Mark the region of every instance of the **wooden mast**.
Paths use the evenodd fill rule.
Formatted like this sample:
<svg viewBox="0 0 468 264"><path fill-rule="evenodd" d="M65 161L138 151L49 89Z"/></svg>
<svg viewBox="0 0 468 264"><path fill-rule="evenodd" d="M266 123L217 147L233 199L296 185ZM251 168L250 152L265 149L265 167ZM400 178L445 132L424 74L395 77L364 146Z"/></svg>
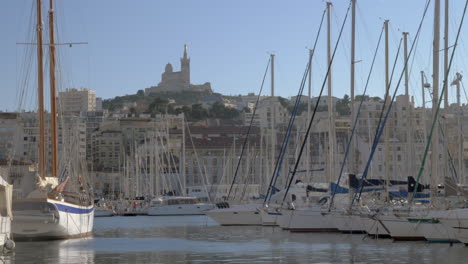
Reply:
<svg viewBox="0 0 468 264"><path fill-rule="evenodd" d="M51 120L50 126L51 136L51 162L52 176L56 178L58 173L57 158L57 127L56 92L56 78L55 74L56 56L55 44L54 23L54 19L53 0L50 0L49 19L49 38L50 46L49 44L50 61L49 65L50 85Z"/></svg>
<svg viewBox="0 0 468 264"><path fill-rule="evenodd" d="M309 59L308 86L308 90L307 111L307 120L304 125L305 125L304 129L307 129L307 124L309 121L311 117L311 112L312 80L312 63L313 49L309 49ZM306 182L311 182L311 178L312 176L311 171L310 150L311 152L310 145L311 147L310 141L310 137L308 137L307 140L306 162L306 170L307 170L305 178Z"/></svg>
<svg viewBox="0 0 468 264"><path fill-rule="evenodd" d="M354 107L355 93L355 31L356 27L355 26L356 0L352 0L352 12L351 35L351 50L350 73L350 102L351 120L355 119L355 111ZM349 162L349 168L350 173L355 174L357 173L356 162L357 136L355 140L349 139L352 140L351 144L351 148Z"/></svg>
<svg viewBox="0 0 468 264"><path fill-rule="evenodd" d="M42 9L41 11L42 4L42 0L37 0L37 25L36 30L37 40L37 44L38 82L38 105L39 127L39 171L41 179L45 179L46 175L46 162L45 139L45 128L44 105L44 79L43 72L44 74L43 63L43 39L42 35L43 30L42 19Z"/></svg>
<svg viewBox="0 0 468 264"><path fill-rule="evenodd" d="M391 122L390 122L385 125L384 139L385 147L385 175L386 195L387 201L390 201L390 197L388 189L389 189L390 173L390 150L389 137L390 129L389 129ZM389 47L388 42L389 38L388 33L388 26L389 20L385 20L384 24L385 34L385 95L387 95L389 90ZM385 100L389 100L389 96L386 97Z"/></svg>
<svg viewBox="0 0 468 264"><path fill-rule="evenodd" d="M331 60L332 55L331 46L331 9L332 3L327 1L327 64L329 68L328 81L327 79L328 89L328 109L329 131L328 139L329 143L329 150L328 155L329 153L327 182L333 182L335 177L335 170L334 157L336 136L335 133L335 127L333 109L332 86L332 70L331 66L332 58Z"/></svg>
<svg viewBox="0 0 468 264"><path fill-rule="evenodd" d="M434 5L434 30L433 53L433 90L432 113L433 117L436 123L437 124L437 117L438 118L436 110L438 106L439 94L439 67L440 25L440 0L435 0ZM439 130L436 124L436 128L434 130L431 145L432 150L431 157L431 180L430 184L431 190L431 198L433 205L436 200L437 194L437 185L439 182L438 172L439 154Z"/></svg>

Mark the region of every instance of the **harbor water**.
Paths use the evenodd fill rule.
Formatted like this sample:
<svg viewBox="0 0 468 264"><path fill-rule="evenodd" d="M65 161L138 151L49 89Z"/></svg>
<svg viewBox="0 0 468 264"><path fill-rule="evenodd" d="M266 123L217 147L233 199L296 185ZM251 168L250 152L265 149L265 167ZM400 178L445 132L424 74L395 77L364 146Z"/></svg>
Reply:
<svg viewBox="0 0 468 264"><path fill-rule="evenodd" d="M466 263L468 259L468 248L461 244L434 244L423 242L393 242L389 239L372 239L364 235L331 233L291 233L276 227L247 226L243 227L229 226L220 226L207 216L185 216L163 217L137 216L135 217L120 217L96 218L93 237L85 239L76 239L60 241L36 242L17 242L15 252L1 257L0 263L48 263L52 264L67 263L230 263L430 263Z"/></svg>

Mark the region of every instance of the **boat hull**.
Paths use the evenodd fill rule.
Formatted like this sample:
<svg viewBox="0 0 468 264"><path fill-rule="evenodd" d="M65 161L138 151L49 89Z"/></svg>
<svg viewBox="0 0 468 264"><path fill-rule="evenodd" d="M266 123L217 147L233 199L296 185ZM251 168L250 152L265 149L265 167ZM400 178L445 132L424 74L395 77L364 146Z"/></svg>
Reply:
<svg viewBox="0 0 468 264"><path fill-rule="evenodd" d="M361 215L361 220L365 229L366 232L369 236L377 238L390 238L390 234L389 233L384 225L382 225L381 221L377 219L375 219L371 216L367 215Z"/></svg>
<svg viewBox="0 0 468 264"><path fill-rule="evenodd" d="M0 216L0 248L1 250L4 246L6 242L6 241L11 239L11 221L10 217L6 216Z"/></svg>
<svg viewBox="0 0 468 264"><path fill-rule="evenodd" d="M461 242L468 246L468 209L455 209L453 210L448 210L447 216L440 218L440 222L447 228L452 231L456 239Z"/></svg>
<svg viewBox="0 0 468 264"><path fill-rule="evenodd" d="M283 213L276 210L272 210L267 208L263 208L261 211L261 215L262 225L265 226L278 226L277 220L282 214Z"/></svg>
<svg viewBox="0 0 468 264"><path fill-rule="evenodd" d="M332 212L330 216L338 230L343 233L364 233L366 232L361 220L361 217L357 216L358 215L347 214L343 212L335 211L336 212Z"/></svg>
<svg viewBox="0 0 468 264"><path fill-rule="evenodd" d="M115 215L115 213L111 210L95 210L94 217L111 217Z"/></svg>
<svg viewBox="0 0 468 264"><path fill-rule="evenodd" d="M283 229L287 230L289 227L292 215L292 214L294 210L284 209L280 211L282 215L278 215L276 219L276 221L277 225Z"/></svg>
<svg viewBox="0 0 468 264"><path fill-rule="evenodd" d="M421 233L429 242L440 243L455 243L459 242L455 235L454 230L448 227L441 223L439 219L444 218L451 212L448 210L431 210L427 216L421 219L408 219L411 221L418 221L420 222L417 228L417 232Z"/></svg>
<svg viewBox="0 0 468 264"><path fill-rule="evenodd" d="M147 214L150 216L160 216L181 215L204 215L206 211L214 208L214 206L210 204L180 204L178 205L168 205L156 206L148 208Z"/></svg>
<svg viewBox="0 0 468 264"><path fill-rule="evenodd" d="M330 214L322 212L322 209L318 207L314 207L310 208L304 208L293 210L290 220L289 225L287 229L293 232L337 232L338 230L331 219Z"/></svg>
<svg viewBox="0 0 468 264"><path fill-rule="evenodd" d="M73 238L79 238L91 236L94 222L94 206L83 206L59 201L51 199L48 199L41 204L47 206L40 210L13 211L15 219L12 226L12 231L16 240L24 240L28 241L41 240L55 240Z"/></svg>
<svg viewBox="0 0 468 264"><path fill-rule="evenodd" d="M425 240L424 236L416 230L417 223L413 223L409 221L407 216L396 216L391 214L389 215L382 215L377 217L385 227L385 228L390 234L391 238L397 241L421 241Z"/></svg>
<svg viewBox="0 0 468 264"><path fill-rule="evenodd" d="M253 205L235 205L231 207L219 209L219 208L206 211L205 214L217 222L221 225L262 225L262 220L260 212L261 204L255 204Z"/></svg>

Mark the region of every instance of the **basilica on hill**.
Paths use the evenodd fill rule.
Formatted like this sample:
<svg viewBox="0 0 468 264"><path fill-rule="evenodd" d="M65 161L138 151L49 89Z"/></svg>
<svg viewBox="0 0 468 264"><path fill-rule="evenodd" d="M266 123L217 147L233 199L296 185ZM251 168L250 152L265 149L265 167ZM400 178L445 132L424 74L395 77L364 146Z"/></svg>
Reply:
<svg viewBox="0 0 468 264"><path fill-rule="evenodd" d="M181 63L181 69L178 73L173 71L173 66L169 63L165 66L165 70L161 76L161 82L157 86L153 86L145 89L145 96L153 93L168 92L180 92L184 91L207 92L212 93L211 86L209 82L199 85L195 85L190 83L190 59L187 54L187 45L184 45L184 53L182 58L180 59Z"/></svg>

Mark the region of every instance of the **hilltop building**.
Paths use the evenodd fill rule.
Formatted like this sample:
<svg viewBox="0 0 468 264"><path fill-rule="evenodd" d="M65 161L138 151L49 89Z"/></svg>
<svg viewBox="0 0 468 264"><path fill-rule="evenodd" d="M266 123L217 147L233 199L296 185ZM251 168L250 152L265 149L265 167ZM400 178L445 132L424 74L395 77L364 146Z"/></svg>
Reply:
<svg viewBox="0 0 468 264"><path fill-rule="evenodd" d="M145 95L162 92L180 92L184 91L207 92L212 93L211 86L209 82L199 85L195 85L190 83L190 59L187 54L187 45L184 45L184 53L182 58L180 59L181 63L181 71L177 72L173 72L173 66L169 63L165 66L165 70L161 76L161 82L157 86L153 86L145 89Z"/></svg>

